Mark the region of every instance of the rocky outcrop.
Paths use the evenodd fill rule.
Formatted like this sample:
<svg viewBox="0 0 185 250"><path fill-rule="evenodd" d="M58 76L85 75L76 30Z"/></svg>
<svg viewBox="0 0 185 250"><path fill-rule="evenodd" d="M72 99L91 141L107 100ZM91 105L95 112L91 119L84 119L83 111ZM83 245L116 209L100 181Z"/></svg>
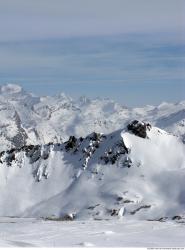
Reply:
<svg viewBox="0 0 185 250"><path fill-rule="evenodd" d="M76 161L79 168L86 169L89 165L90 160L92 159L98 162L99 161L103 164L109 164L113 165L117 163L120 158L124 155L128 154L128 150L125 145L119 133L114 133L110 135L106 135L94 132L84 138L77 138L74 136L70 136L66 142L62 143L50 143L43 145L26 145L13 148L9 150L0 152L0 164L3 164L7 166L18 165L21 167L23 163L19 160L25 157L29 159L29 163L32 164L38 163L38 167L40 163L46 161L50 156L51 151L58 152L63 152L64 156L69 161ZM128 165L128 157L124 157L125 166L130 167L130 161Z"/></svg>
<svg viewBox="0 0 185 250"><path fill-rule="evenodd" d="M24 157L28 158L30 164L34 164L35 168L34 176L38 177L39 182L43 175L47 177L44 169L47 168L47 160L50 156L51 152L61 152L66 160L71 163L75 161L77 167L84 170L91 165L91 162L95 162L100 163L104 165L112 165L116 164L119 168L130 168L133 164L129 154L130 153L130 149L126 147L125 143L123 139L120 135L120 130L109 135L106 135L94 132L84 138L77 138L74 136L70 136L66 142L62 143L55 143L51 142L47 144L41 145L24 145L20 144L20 146L13 148L9 150L0 152L0 164L4 164L6 166L12 166L12 165L21 167L24 163ZM147 123L141 122L135 120L128 125L127 129L134 134L140 137L145 138L147 137L147 130L150 130L151 125ZM46 167L40 167L42 162Z"/></svg>
<svg viewBox="0 0 185 250"><path fill-rule="evenodd" d="M147 136L147 130L150 130L151 129L151 125L152 124L143 122L136 120L132 121L131 123L129 123L127 127L128 131L130 131L137 136L141 137L142 138L146 138Z"/></svg>

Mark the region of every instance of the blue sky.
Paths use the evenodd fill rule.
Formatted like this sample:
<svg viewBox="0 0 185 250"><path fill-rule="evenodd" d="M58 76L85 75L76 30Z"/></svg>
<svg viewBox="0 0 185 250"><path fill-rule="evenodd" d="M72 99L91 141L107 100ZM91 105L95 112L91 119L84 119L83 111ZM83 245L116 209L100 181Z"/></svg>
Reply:
<svg viewBox="0 0 185 250"><path fill-rule="evenodd" d="M107 1L87 0L59 0L36 0L29 1L15 0L0 1L0 85L8 82L21 84L25 89L40 95L53 94L60 92L64 92L75 97L82 95L93 97L101 96L114 99L126 105L132 106L148 104L157 104L163 101L179 101L185 98L185 34L183 9L185 5L185 0L150 0L111 0Z"/></svg>

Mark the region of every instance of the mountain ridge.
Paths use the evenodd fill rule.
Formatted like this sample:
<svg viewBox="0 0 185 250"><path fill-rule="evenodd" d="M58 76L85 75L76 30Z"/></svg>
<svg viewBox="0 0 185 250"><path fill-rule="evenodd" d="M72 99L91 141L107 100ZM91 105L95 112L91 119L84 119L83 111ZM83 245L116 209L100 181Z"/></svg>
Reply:
<svg viewBox="0 0 185 250"><path fill-rule="evenodd" d="M9 150L0 154L0 171L1 175L0 192L0 204L0 216L37 217L41 217L51 219L71 220L92 219L132 218L153 220L163 218L172 218L177 215L183 218L184 214L184 201L185 153L185 149L184 145L179 138L168 133L150 124L134 120L123 129L107 134L92 133L83 138L77 138L72 136L65 142L61 144L33 145L23 146L22 148Z"/></svg>
<svg viewBox="0 0 185 250"><path fill-rule="evenodd" d="M71 134L77 137L84 136L93 132L94 131L98 133L110 133L125 126L130 121L135 119L147 121L180 137L184 140L185 138L185 100L175 104L163 103L158 106L147 105L141 108L129 108L108 99L102 99L98 98L93 100L84 97L74 100L64 94L53 96L38 97L23 90L21 86L11 84L0 87L0 114L2 118L0 122L0 151L12 148L13 146L17 146L15 140L11 138L19 138L19 142L26 145L33 144L46 144L50 142L59 143L68 139ZM169 124L165 124L167 119ZM178 120L174 118L178 116Z"/></svg>

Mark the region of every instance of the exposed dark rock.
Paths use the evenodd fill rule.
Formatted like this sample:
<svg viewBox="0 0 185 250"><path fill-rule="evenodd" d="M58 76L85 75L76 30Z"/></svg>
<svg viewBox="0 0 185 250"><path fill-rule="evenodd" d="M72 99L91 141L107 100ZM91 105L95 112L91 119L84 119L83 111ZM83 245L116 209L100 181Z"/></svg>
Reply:
<svg viewBox="0 0 185 250"><path fill-rule="evenodd" d="M68 152L70 149L74 149L76 145L77 140L75 136L70 136L68 141L64 144L67 144L65 146L65 148Z"/></svg>
<svg viewBox="0 0 185 250"><path fill-rule="evenodd" d="M120 202L121 201L123 201L123 197L119 197L121 196L117 197L117 199L116 200Z"/></svg>
<svg viewBox="0 0 185 250"><path fill-rule="evenodd" d="M125 167L126 167L130 168L132 165L132 159L131 161L130 157L127 156L122 164L124 168Z"/></svg>
<svg viewBox="0 0 185 250"><path fill-rule="evenodd" d="M27 154L27 156L29 152L33 150L35 146L33 145L29 145L27 146L23 146L22 148Z"/></svg>
<svg viewBox="0 0 185 250"><path fill-rule="evenodd" d="M100 160L103 160L105 164L108 164L109 162L109 157L107 156L102 156L101 155Z"/></svg>
<svg viewBox="0 0 185 250"><path fill-rule="evenodd" d="M96 204L98 205L91 206L86 209L92 210L101 204Z"/></svg>
<svg viewBox="0 0 185 250"><path fill-rule="evenodd" d="M147 136L147 130L150 130L151 128L151 124L135 120L133 121L132 122L128 124L127 129L133 133L134 134L142 138L146 138Z"/></svg>
<svg viewBox="0 0 185 250"><path fill-rule="evenodd" d="M63 221L73 221L75 218L75 214L67 214L65 215L61 218Z"/></svg>
<svg viewBox="0 0 185 250"><path fill-rule="evenodd" d="M164 222L169 218L167 217L162 217L157 220L160 222Z"/></svg>
<svg viewBox="0 0 185 250"><path fill-rule="evenodd" d="M0 163L2 163L2 159L1 158L5 153L5 151L1 151L3 152L0 152Z"/></svg>
<svg viewBox="0 0 185 250"><path fill-rule="evenodd" d="M75 136L70 136L68 141L64 143L55 143L51 142L47 144L43 145L22 145L21 147L13 148L9 150L0 153L0 163L4 162L11 167L12 161L16 161L17 153L20 152L24 153L27 158L29 158L29 162L32 164L36 162L40 163L40 160L48 160L51 150L55 151L59 151L64 150L73 154L79 154L80 158L76 161L80 161L79 165L86 169L90 163L92 157L99 147L103 144L104 152L102 155L98 155L103 164L112 164L112 165L116 164L123 155L126 155L122 158L126 161L124 164L130 168L132 161L127 159L128 150L121 138L117 141L111 140L112 144L108 144L106 149L106 139L111 139L106 136L99 133L94 132L85 138L80 137L78 140ZM18 156L17 161L19 168L22 163ZM113 133L111 138L115 138ZM37 168L37 165L34 166Z"/></svg>
<svg viewBox="0 0 185 250"><path fill-rule="evenodd" d="M96 141L100 140L101 136L101 134L99 133L93 132L89 138L91 139L89 140Z"/></svg>
<svg viewBox="0 0 185 250"><path fill-rule="evenodd" d="M30 158L30 163L33 163L37 161L41 158L41 146L39 145L30 145L26 148L25 152L26 150L26 156Z"/></svg>
<svg viewBox="0 0 185 250"><path fill-rule="evenodd" d="M175 216L174 217L173 215L172 220L179 220L183 219L181 216L177 215Z"/></svg>
<svg viewBox="0 0 185 250"><path fill-rule="evenodd" d="M43 218L44 220L53 221L73 221L75 218L75 214L65 214L64 216L56 217L55 216Z"/></svg>
<svg viewBox="0 0 185 250"><path fill-rule="evenodd" d="M134 201L130 200L126 199L128 200L124 200L123 203L134 203Z"/></svg>
<svg viewBox="0 0 185 250"><path fill-rule="evenodd" d="M49 152L43 152L42 156L42 160L43 158L45 160L49 158Z"/></svg>
<svg viewBox="0 0 185 250"><path fill-rule="evenodd" d="M144 205L139 207L133 211L130 212L130 214L134 215L134 214L142 209L147 209L151 207L151 205Z"/></svg>
<svg viewBox="0 0 185 250"><path fill-rule="evenodd" d="M11 153L15 152L16 149L14 148L11 149L7 151L9 154L13 154Z"/></svg>
<svg viewBox="0 0 185 250"><path fill-rule="evenodd" d="M164 222L169 218L167 217L159 217L161 218L153 219L148 219L148 221L153 221Z"/></svg>
<svg viewBox="0 0 185 250"><path fill-rule="evenodd" d="M108 164L108 163L112 164L112 165L116 163L120 157L120 156L128 153L128 150L125 145L123 141L121 140L116 143L104 153L104 155L100 157L101 158L99 159L104 161L104 164Z"/></svg>
<svg viewBox="0 0 185 250"><path fill-rule="evenodd" d="M9 155L6 160L8 161L6 162L12 163L10 162L15 161L15 154L13 153Z"/></svg>
<svg viewBox="0 0 185 250"><path fill-rule="evenodd" d="M99 143L97 142L95 142L94 145L95 148L99 148Z"/></svg>
<svg viewBox="0 0 185 250"><path fill-rule="evenodd" d="M117 216L119 211L120 210L114 209L112 209L111 212L111 216Z"/></svg>

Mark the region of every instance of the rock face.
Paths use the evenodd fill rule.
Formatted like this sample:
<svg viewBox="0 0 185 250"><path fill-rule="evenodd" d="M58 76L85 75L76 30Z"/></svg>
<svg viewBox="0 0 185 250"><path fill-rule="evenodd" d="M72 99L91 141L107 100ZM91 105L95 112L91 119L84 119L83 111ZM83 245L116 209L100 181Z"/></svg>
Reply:
<svg viewBox="0 0 185 250"><path fill-rule="evenodd" d="M136 120L132 121L132 122L128 124L127 129L137 136L141 137L142 138L146 138L147 136L147 130L150 130L151 128L151 124L143 122L137 121L139 120Z"/></svg>
<svg viewBox="0 0 185 250"><path fill-rule="evenodd" d="M128 151L122 139L115 137L115 135L111 135L111 143L110 138L102 134L96 133L94 132L84 138L77 138L74 136L70 136L66 142L62 143L55 143L51 142L47 144L41 145L26 145L8 150L0 152L0 164L4 163L8 166L19 165L17 166L22 167L22 161L19 157L24 158L24 156L27 158L30 164L33 164L45 161L49 158L52 151L61 153L65 153L66 157L69 158L69 162L75 156L78 160L80 168L85 169L88 167L90 160L94 158L94 155L98 153L98 159L103 165L112 164L112 165L116 164L122 155L127 155ZM124 159L126 165L128 156ZM102 151L101 146L105 149Z"/></svg>
<svg viewBox="0 0 185 250"><path fill-rule="evenodd" d="M129 156L129 149L125 144L122 138L118 137L113 133L108 136L98 133L94 132L84 138L77 138L74 136L70 136L66 142L62 143L55 143L51 142L47 144L27 145L22 145L20 142L20 145L9 150L1 151L0 154L0 162L1 164L5 163L8 167L16 164L20 167L22 167L22 158L26 157L30 164L38 163L42 161L46 161L50 156L51 151L65 153L66 157L70 158L76 157L80 168L85 169L89 166L89 162L94 158L94 155L99 158L97 160L103 165L111 164L112 165L116 164L121 167L125 167L130 168L132 165L132 161ZM135 120L127 126L128 130L137 136L143 138L147 138L147 130L152 129L150 124Z"/></svg>

